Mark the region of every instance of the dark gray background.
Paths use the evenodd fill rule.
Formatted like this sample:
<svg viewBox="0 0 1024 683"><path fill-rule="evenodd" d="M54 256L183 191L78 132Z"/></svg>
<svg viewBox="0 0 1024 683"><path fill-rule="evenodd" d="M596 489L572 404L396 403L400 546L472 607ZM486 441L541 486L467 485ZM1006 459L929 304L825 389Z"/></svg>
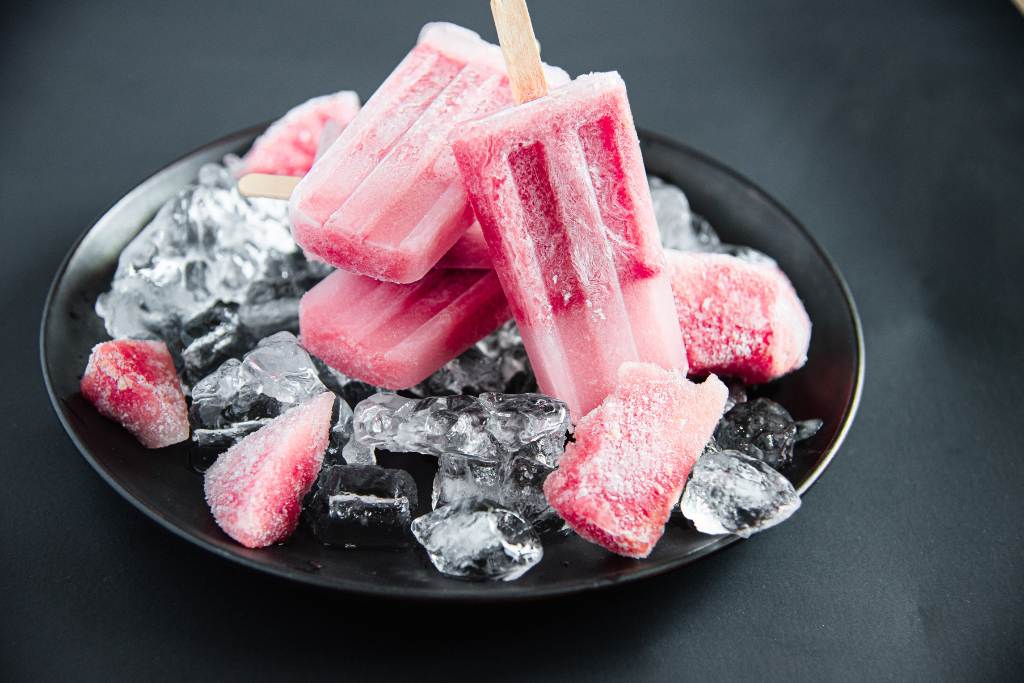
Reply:
<svg viewBox="0 0 1024 683"><path fill-rule="evenodd" d="M589 679L1012 679L1024 662L1024 546L1018 513L1024 475L1019 437L1024 324L1019 294L1024 243L1024 22L1008 0L844 2L801 1L614 2L533 0L531 8L546 58L572 72L619 69L627 82L637 124L680 139L724 161L766 188L805 222L843 269L861 309L867 345L867 383L859 416L842 451L791 522L675 573L636 586L550 603L473 610L339 599L250 573L175 539L117 497L78 455L48 406L38 366L36 332L48 281L76 235L121 195L164 163L215 137L277 115L306 97L346 87L368 96L408 49L425 20L448 18L493 36L486 2L277 2L145 2L39 3L5 8L0 37L0 304L6 318L2 338L0 550L0 680L328 677L343 679L438 677Z"/></svg>

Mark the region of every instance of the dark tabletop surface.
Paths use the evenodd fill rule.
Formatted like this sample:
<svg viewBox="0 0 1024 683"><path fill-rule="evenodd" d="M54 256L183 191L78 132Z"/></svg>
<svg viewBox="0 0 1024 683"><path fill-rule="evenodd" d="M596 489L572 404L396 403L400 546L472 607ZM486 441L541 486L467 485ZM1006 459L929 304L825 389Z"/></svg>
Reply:
<svg viewBox="0 0 1024 683"><path fill-rule="evenodd" d="M546 58L573 73L616 68L625 76L637 124L682 140L736 168L775 195L809 227L844 271L861 310L867 347L867 381L859 415L841 452L791 522L678 571L640 584L548 603L462 608L364 601L300 589L207 555L158 527L110 490L77 453L50 410L37 360L37 330L48 283L73 239L120 196L164 163L215 137L268 118L311 96L346 87L368 96L410 46L421 23L443 17L494 36L486 2L36 2L0 10L0 308L7 318L1 339L0 680L308 678L677 680L681 679L1018 679L1024 656L1024 539L1018 516L1024 473L1020 444L1024 317L1019 293L1024 245L1024 21L1008 0L684 2L533 1L531 8Z"/></svg>

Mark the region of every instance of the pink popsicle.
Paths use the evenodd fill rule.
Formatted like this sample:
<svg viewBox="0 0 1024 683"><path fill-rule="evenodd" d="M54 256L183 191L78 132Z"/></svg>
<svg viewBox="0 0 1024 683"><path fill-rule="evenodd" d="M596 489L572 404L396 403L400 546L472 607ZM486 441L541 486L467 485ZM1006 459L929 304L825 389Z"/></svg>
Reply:
<svg viewBox="0 0 1024 683"><path fill-rule="evenodd" d="M631 361L652 362L666 368L686 371L686 361L638 141L622 79L615 72L585 75L545 96L458 127L452 137L453 149L470 198L542 390L566 401L577 418L589 412L613 389L620 364Z"/></svg>
<svg viewBox="0 0 1024 683"><path fill-rule="evenodd" d="M352 377L383 388L400 389L413 386L509 319L509 311L497 277L492 270L451 270L433 269L417 282L405 285L385 282L345 271L336 271L307 292L301 301L299 323L303 346L326 363Z"/></svg>
<svg viewBox="0 0 1024 683"><path fill-rule="evenodd" d="M93 349L80 384L81 393L105 416L119 422L134 435L146 448L159 448L186 440L190 437L186 401L169 350L164 342L123 339L98 344Z"/></svg>
<svg viewBox="0 0 1024 683"><path fill-rule="evenodd" d="M341 91L311 99L291 109L281 118L272 124L254 143L244 158L244 173L260 173L293 176L301 176L308 172L313 164L324 127L341 130L356 116L360 106L358 94L351 91Z"/></svg>
<svg viewBox="0 0 1024 683"><path fill-rule="evenodd" d="M325 392L291 409L257 431L247 436L221 455L205 474L204 485L206 499L216 522L227 534L244 546L252 548L264 547L287 538L297 526L303 497L307 494L319 472L327 445L335 396L329 392Z"/></svg>
<svg viewBox="0 0 1024 683"><path fill-rule="evenodd" d="M662 535L672 509L678 501L689 474L722 415L728 390L713 374L701 384L693 384L677 372L642 363L626 363L620 368L616 390L599 406L576 424L573 443L567 445L558 468L545 480L544 489L548 502L579 535L616 553L632 557L646 557Z"/></svg>
<svg viewBox="0 0 1024 683"><path fill-rule="evenodd" d="M737 377L748 383L768 382L802 366L805 362L811 333L811 323L803 305L785 274L775 264L750 262L730 255L666 250L678 317L689 361L690 372L696 374L710 372Z"/></svg>
<svg viewBox="0 0 1024 683"><path fill-rule="evenodd" d="M496 110L512 102L500 49L468 30L451 24L427 24L417 44L318 161L292 194L290 211L295 239L305 250L335 266L383 280L406 283L420 279L474 222L446 138L455 124ZM563 71L548 68L548 77L558 83L568 79Z"/></svg>

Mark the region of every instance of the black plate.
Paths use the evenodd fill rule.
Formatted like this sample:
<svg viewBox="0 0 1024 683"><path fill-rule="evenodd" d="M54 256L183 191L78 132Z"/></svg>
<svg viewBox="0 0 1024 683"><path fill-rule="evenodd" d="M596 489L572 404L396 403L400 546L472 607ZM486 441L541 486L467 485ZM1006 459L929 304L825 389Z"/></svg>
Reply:
<svg viewBox="0 0 1024 683"><path fill-rule="evenodd" d="M76 242L57 273L46 303L40 339L43 371L53 405L69 435L89 463L122 496L168 530L217 555L261 571L303 583L364 594L423 599L480 600L527 599L578 592L645 578L679 567L736 541L736 537L699 535L677 511L653 554L643 561L617 557L576 537L546 539L543 561L515 583L471 583L446 578L435 571L419 548L405 551L338 550L321 546L302 526L287 543L258 551L243 548L224 535L214 522L203 499L202 477L189 467L187 444L147 452L121 426L100 416L79 393L79 381L92 345L108 338L93 306L98 294L108 289L120 252L169 197L194 180L200 165L245 150L263 126L245 130L211 143L167 166L126 195ZM863 341L854 302L834 264L794 217L755 185L708 157L675 142L647 133L640 133L648 171L684 188L695 210L707 217L726 241L754 247L774 257L789 275L806 306L814 325L808 364L802 370L759 391L779 401L798 419L819 417L825 426L813 439L800 445L790 475L802 494L821 475L844 439L858 406L863 374Z"/></svg>

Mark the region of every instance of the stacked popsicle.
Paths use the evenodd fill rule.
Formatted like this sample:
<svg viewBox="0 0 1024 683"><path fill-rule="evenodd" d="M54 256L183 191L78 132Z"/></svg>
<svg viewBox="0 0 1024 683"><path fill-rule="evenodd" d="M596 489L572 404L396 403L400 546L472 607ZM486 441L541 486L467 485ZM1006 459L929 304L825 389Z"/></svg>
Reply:
<svg viewBox="0 0 1024 683"><path fill-rule="evenodd" d="M476 225L447 139L455 124L507 107L513 101L500 50L469 30L450 24L427 24L417 44L296 187L289 204L295 240L309 253L342 269L307 293L299 313L303 341L309 350L346 374L385 388L400 389L415 385L508 319L506 300L490 265L482 235ZM564 83L569 77L559 69L544 67L545 78Z"/></svg>

